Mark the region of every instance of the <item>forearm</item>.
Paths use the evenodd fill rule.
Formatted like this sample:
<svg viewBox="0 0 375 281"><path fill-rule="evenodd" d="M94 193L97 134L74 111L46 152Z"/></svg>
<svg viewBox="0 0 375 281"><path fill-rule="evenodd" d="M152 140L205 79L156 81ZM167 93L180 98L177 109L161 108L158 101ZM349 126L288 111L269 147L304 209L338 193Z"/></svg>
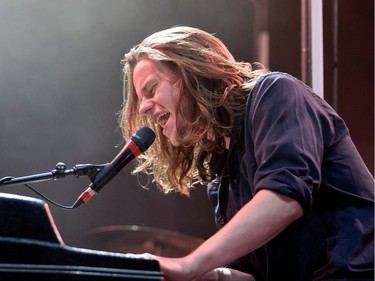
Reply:
<svg viewBox="0 0 375 281"><path fill-rule="evenodd" d="M291 199L267 190L261 190L249 203L245 205L229 223L216 234L209 239L190 255L188 256L186 261L192 266L192 271L200 275L214 268L225 265L242 256L257 249L269 241L284 229L292 222L302 216L303 212L299 203Z"/></svg>

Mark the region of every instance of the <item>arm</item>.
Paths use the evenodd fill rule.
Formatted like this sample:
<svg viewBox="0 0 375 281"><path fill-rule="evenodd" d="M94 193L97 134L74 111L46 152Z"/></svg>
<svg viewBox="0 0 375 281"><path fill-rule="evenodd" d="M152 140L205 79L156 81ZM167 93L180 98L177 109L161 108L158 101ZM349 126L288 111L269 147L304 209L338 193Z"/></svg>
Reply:
<svg viewBox="0 0 375 281"><path fill-rule="evenodd" d="M254 198L241 209L233 218L229 223L192 253L186 257L174 259L158 257L161 269L164 273L167 280L193 280L213 269L224 265L246 254L255 250L269 241L294 221L302 216L303 212L302 208L298 202L294 200L271 191L264 189L258 192Z"/></svg>
<svg viewBox="0 0 375 281"><path fill-rule="evenodd" d="M303 215L303 210L310 210L311 195L314 189L314 181L318 182L320 178L320 165L324 151L324 139L322 135L320 117L323 113L321 108L305 86L293 78L280 74L272 74L266 78L253 89L251 96L253 100L249 104L245 121L253 140L253 148L249 142L248 150L253 151L257 166L253 176L251 171L251 181L255 183L254 190L259 192L230 220L228 224L188 256L178 259L159 258L161 268L168 280L190 280L198 278L210 270L229 263L240 257L257 249L270 241L294 221Z"/></svg>

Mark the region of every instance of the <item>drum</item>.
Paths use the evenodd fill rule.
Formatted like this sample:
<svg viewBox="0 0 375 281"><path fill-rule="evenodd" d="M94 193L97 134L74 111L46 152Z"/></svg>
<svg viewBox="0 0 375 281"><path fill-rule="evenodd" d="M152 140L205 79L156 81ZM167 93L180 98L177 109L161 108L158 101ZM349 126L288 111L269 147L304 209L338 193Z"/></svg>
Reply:
<svg viewBox="0 0 375 281"><path fill-rule="evenodd" d="M204 241L203 239L174 231L144 226L130 225L114 225L110 226L105 226L96 228L88 232L83 235L79 246L89 249L113 252L122 253L128 253L137 254L148 253L160 256L169 257L181 257L187 255L199 246Z"/></svg>

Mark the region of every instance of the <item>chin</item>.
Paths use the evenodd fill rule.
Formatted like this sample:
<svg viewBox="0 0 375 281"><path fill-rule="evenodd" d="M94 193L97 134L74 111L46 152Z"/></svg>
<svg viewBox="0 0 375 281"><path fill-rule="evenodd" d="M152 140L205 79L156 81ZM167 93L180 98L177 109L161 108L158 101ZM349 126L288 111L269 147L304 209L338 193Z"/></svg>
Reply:
<svg viewBox="0 0 375 281"><path fill-rule="evenodd" d="M177 147L181 145L181 143L176 136L176 134L172 133L174 134L172 134L168 136L164 135L168 138L169 141L172 145L173 146Z"/></svg>
<svg viewBox="0 0 375 281"><path fill-rule="evenodd" d="M174 136L171 137L173 138L169 138L170 141L173 146L177 147L181 145L181 142Z"/></svg>
<svg viewBox="0 0 375 281"><path fill-rule="evenodd" d="M176 147L178 147L182 144L181 143L175 140L170 140L171 144Z"/></svg>

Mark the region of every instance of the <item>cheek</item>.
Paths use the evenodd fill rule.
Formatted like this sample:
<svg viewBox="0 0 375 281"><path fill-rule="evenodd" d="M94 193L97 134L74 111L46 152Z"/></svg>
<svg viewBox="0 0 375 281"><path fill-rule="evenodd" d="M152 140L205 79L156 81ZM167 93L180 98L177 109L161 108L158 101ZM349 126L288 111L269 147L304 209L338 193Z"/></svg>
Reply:
<svg viewBox="0 0 375 281"><path fill-rule="evenodd" d="M179 89L180 88L177 88L173 87L171 97L172 102L173 106L175 109L175 113L179 112L180 102L181 98L179 97L181 97L181 93Z"/></svg>

